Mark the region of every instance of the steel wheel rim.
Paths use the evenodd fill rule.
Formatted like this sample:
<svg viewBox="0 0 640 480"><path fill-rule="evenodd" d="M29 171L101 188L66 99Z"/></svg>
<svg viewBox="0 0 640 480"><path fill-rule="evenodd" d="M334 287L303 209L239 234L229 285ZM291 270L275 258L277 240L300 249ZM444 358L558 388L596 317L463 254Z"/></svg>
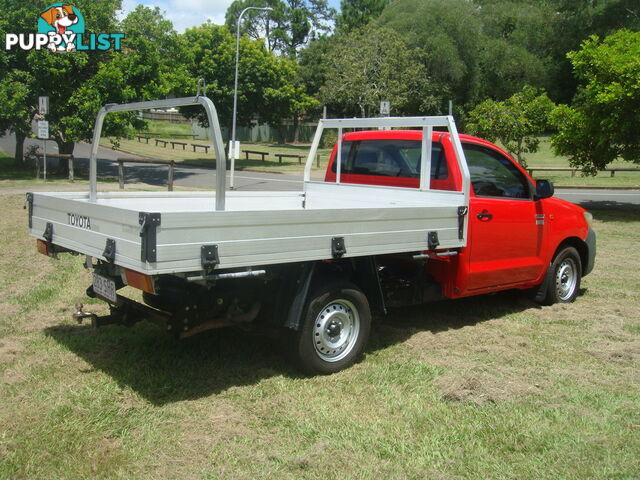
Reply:
<svg viewBox="0 0 640 480"><path fill-rule="evenodd" d="M346 357L354 348L358 338L360 327L360 318L358 312L353 303L343 299L337 299L330 302L322 308L315 319L312 332L314 347L317 355L323 360L329 362L337 362Z"/></svg>
<svg viewBox="0 0 640 480"><path fill-rule="evenodd" d="M570 299L574 292L577 284L577 270L576 265L573 259L567 258L559 265L556 275L556 289L558 296L561 300L566 300Z"/></svg>

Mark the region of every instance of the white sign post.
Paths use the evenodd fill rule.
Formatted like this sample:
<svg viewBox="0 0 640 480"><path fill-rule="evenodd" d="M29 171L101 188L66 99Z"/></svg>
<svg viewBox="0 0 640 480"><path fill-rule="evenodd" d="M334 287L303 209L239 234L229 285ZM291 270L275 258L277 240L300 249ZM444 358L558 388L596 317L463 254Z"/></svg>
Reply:
<svg viewBox="0 0 640 480"><path fill-rule="evenodd" d="M38 138L43 139L43 176L45 183L47 179L47 170L46 147L46 141L49 137L49 122L45 120L39 120L37 124L38 132ZM48 98L48 97L39 97L42 98ZM47 102L47 108L48 106L48 101Z"/></svg>
<svg viewBox="0 0 640 480"><path fill-rule="evenodd" d="M44 115L48 114L49 108L49 97L47 96L40 96L39 99L39 113L40 115Z"/></svg>
<svg viewBox="0 0 640 480"><path fill-rule="evenodd" d="M231 161L230 176L230 189L235 190L234 181L235 160L239 160L240 156L240 141L236 140L237 141L229 141L229 156Z"/></svg>
<svg viewBox="0 0 640 480"><path fill-rule="evenodd" d="M383 116L389 116L390 114L390 101L381 101L380 104L380 115Z"/></svg>

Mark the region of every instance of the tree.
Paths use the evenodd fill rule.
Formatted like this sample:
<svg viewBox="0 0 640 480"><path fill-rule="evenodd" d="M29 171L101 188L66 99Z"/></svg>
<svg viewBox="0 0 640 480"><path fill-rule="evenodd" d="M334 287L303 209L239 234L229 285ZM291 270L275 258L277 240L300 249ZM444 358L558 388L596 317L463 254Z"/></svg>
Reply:
<svg viewBox="0 0 640 480"><path fill-rule="evenodd" d="M390 3L390 0L341 0L340 7L340 13L336 19L336 26L339 31L348 32L356 28L363 27L375 19L380 16L385 7Z"/></svg>
<svg viewBox="0 0 640 480"><path fill-rule="evenodd" d="M591 35L596 35L603 38L623 28L637 31L640 27L640 5L637 0L552 0L548 2L553 6L556 18L552 43L548 42L548 48L550 52L550 61L551 83L556 85L553 94L557 102L570 103L577 90L578 82L572 73L573 67L567 56L567 52L579 49L582 42Z"/></svg>
<svg viewBox="0 0 640 480"><path fill-rule="evenodd" d="M554 104L543 91L526 85L522 91L503 101L486 100L469 112L469 119L467 127L470 133L494 142L499 141L511 155L515 156L519 163L526 166L524 154L536 152L539 146L539 136L547 129L549 113L553 110Z"/></svg>
<svg viewBox="0 0 640 480"><path fill-rule="evenodd" d="M270 51L276 51L291 58L296 58L300 47L321 34L330 31L330 24L335 16L335 11L328 6L327 0L234 0L227 10L226 17L226 25L234 32L237 27L237 20L242 10L248 6L267 6L273 8L271 12L248 11L243 18L244 25L241 26L241 31L256 39L267 37L267 46Z"/></svg>
<svg viewBox="0 0 640 480"><path fill-rule="evenodd" d="M271 7L273 11L251 10L247 11L243 17L243 23L240 29L241 35L246 35L255 40L259 40L264 39L268 51L272 51L277 47L277 42L273 35L273 30L279 27L276 19L279 11L283 10L283 4L281 0L234 0L226 10L225 19L225 23L231 32L236 32L237 26L237 21L243 9L249 6L260 7Z"/></svg>
<svg viewBox="0 0 640 480"><path fill-rule="evenodd" d="M237 121L241 124L250 124L254 119L276 125L284 118L296 119L307 110L313 108L318 103L306 94L298 79L298 67L295 61L281 57L276 57L272 52L268 52L261 41L254 41L245 36L240 41ZM226 26L219 26L209 23L187 30L184 35L186 42L189 46L185 61L192 79L204 78L208 86L208 94L214 101L222 123L231 123L234 88L235 48L235 36L230 33ZM186 110L187 115L196 116L205 124L205 120L200 113L192 110Z"/></svg>
<svg viewBox="0 0 640 480"><path fill-rule="evenodd" d="M344 114L357 114L364 117L377 114L381 100L389 100L395 114L423 112L433 108L435 99L428 94L429 77L424 67L419 63L398 34L391 30L383 28L368 28L350 33L328 54L327 61L331 74L327 75L325 84L321 88L319 94L321 100L332 105Z"/></svg>
<svg viewBox="0 0 640 480"><path fill-rule="evenodd" d="M593 174L617 158L640 163L640 68L640 32L622 30L601 40L595 35L582 43L582 48L568 55L580 84L580 88L575 98L572 106L562 105L555 109L551 117L552 122L559 132L552 137L552 146L558 155L568 155L571 165L582 168L584 172Z"/></svg>
<svg viewBox="0 0 640 480"><path fill-rule="evenodd" d="M438 97L437 107L434 113L445 111L449 98L459 105L472 104L477 101L480 80L478 62L482 39L482 28L477 7L473 3L466 0L395 0L386 7L375 24L392 29L403 38L413 57L424 65L433 85L432 95Z"/></svg>
<svg viewBox="0 0 640 480"><path fill-rule="evenodd" d="M6 127L16 134L16 157L21 152L24 136L30 133L31 124L37 109L37 97L44 94L50 96L50 111L46 118L50 121L51 138L57 142L60 153L73 153L74 142L90 139L93 132L93 121L98 110L105 103L145 99L158 93L154 86L161 83L158 79L160 71L154 61L161 59L165 62L169 61L166 55L150 56L146 46L133 43L139 35L123 39L123 52L103 51L74 52L70 54L53 54L47 50L25 52L20 50L13 50L2 55L0 85L5 95L15 93L23 101L6 103L12 108L0 110L0 127ZM116 12L120 7L120 0L79 0L73 4L87 17L87 34L119 31ZM0 4L7 13L0 21L0 36L7 32L22 33L32 33L41 8L32 2L19 4L5 0ZM106 132L121 132L128 123L125 116L110 116L105 123ZM136 15L153 23L161 21L157 15L147 17L148 11L139 11Z"/></svg>

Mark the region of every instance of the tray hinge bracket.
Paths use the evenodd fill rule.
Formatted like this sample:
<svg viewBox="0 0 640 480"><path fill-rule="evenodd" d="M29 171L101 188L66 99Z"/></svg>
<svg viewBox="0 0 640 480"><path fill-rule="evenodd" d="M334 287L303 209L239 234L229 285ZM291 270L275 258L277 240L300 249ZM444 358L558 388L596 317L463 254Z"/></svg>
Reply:
<svg viewBox="0 0 640 480"><path fill-rule="evenodd" d="M432 231L434 232L428 232L428 238L427 236L428 244L428 250L435 250L440 244L437 231Z"/></svg>
<svg viewBox="0 0 640 480"><path fill-rule="evenodd" d="M141 244L141 261L151 262L152 263L157 261L157 227L161 225L161 213L152 213L140 212L139 217Z"/></svg>
<svg viewBox="0 0 640 480"><path fill-rule="evenodd" d="M216 266L220 264L220 262L217 245L201 245L201 262L203 270L208 271L214 270Z"/></svg>
<svg viewBox="0 0 640 480"><path fill-rule="evenodd" d="M332 257L335 259L341 258L347 252L345 245L344 237L333 237L331 247L332 253Z"/></svg>
<svg viewBox="0 0 640 480"><path fill-rule="evenodd" d="M103 256L108 262L113 263L115 262L116 248L116 241L113 239L107 239L106 242L105 248L103 252Z"/></svg>
<svg viewBox="0 0 640 480"><path fill-rule="evenodd" d="M26 198L28 205L28 222L29 228L32 228L32 223L33 223L32 219L33 215L33 193L28 193L26 194Z"/></svg>
<svg viewBox="0 0 640 480"><path fill-rule="evenodd" d="M43 237L48 244L52 244L53 232L53 225L51 222L47 222L45 230L43 234Z"/></svg>
<svg viewBox="0 0 640 480"><path fill-rule="evenodd" d="M462 206L458 207L458 237L461 241L464 237L464 224L465 216L467 215L468 211L468 207L466 206Z"/></svg>

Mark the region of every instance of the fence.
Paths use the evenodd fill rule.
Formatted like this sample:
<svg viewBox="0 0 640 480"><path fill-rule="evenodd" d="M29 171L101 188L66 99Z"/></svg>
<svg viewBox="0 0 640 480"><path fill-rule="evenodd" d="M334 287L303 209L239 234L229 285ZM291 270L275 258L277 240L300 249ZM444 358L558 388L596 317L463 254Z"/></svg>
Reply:
<svg viewBox="0 0 640 480"><path fill-rule="evenodd" d="M175 160L155 159L141 159L117 158L118 166L118 170L119 188L124 190L125 180L124 163L157 164L168 165L168 170L167 185L168 191L173 191Z"/></svg>
<svg viewBox="0 0 640 480"><path fill-rule="evenodd" d="M567 172L571 172L571 177L575 177L576 172L581 171L575 168L557 167L534 167L532 168L527 168L528 172L532 177L534 171L553 171L557 172L562 171ZM599 172L610 172L610 177L614 177L616 172L640 172L640 168L605 168Z"/></svg>

